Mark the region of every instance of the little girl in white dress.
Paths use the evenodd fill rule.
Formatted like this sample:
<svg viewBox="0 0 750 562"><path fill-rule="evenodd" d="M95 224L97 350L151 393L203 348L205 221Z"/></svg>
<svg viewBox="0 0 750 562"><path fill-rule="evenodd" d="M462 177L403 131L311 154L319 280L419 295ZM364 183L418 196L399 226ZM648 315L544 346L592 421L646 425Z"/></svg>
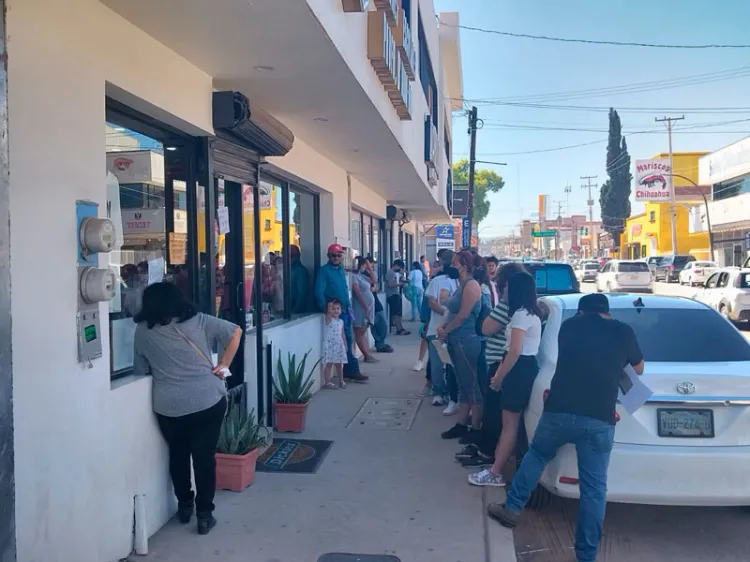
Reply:
<svg viewBox="0 0 750 562"><path fill-rule="evenodd" d="M342 310L342 304L336 299L332 299L328 302L325 322L321 360L323 364L324 376L324 388L333 389L338 388L332 381L332 367L336 367L338 381L340 388L345 388L346 384L343 378L343 365L347 362L346 341L344 330L344 322L340 317Z"/></svg>

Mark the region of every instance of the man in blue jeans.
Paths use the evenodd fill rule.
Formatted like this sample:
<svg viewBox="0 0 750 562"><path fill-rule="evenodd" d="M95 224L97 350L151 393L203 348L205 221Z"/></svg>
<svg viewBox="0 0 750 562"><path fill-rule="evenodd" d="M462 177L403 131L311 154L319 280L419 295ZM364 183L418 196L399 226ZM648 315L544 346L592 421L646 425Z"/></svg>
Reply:
<svg viewBox="0 0 750 562"><path fill-rule="evenodd" d="M515 528L521 512L537 484L548 462L552 460L561 446L570 443L575 445L578 463L580 499L575 541L575 550L578 562L594 562L601 534L606 504L607 471L615 434L615 411L619 384L628 363L640 375L643 371L643 356L632 328L610 317L608 298L602 294L590 294L580 298L577 315L563 322L558 336L559 348L557 364L543 412L530 446L512 482L504 504L489 504L487 513L506 527Z"/></svg>

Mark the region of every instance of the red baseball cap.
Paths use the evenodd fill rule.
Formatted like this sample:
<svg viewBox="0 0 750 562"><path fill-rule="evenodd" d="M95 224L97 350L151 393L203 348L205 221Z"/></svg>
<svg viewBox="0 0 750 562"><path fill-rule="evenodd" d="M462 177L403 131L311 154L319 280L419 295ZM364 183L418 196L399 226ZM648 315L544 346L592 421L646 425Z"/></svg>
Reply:
<svg viewBox="0 0 750 562"><path fill-rule="evenodd" d="M328 246L327 252L328 254L337 253L343 253L343 248L340 244L336 243L334 243Z"/></svg>

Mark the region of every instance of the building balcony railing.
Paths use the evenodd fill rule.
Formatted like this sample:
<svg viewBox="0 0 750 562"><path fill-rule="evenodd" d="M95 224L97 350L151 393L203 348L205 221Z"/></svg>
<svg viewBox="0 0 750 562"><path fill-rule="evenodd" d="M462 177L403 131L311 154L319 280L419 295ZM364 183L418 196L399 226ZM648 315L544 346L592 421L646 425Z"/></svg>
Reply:
<svg viewBox="0 0 750 562"><path fill-rule="evenodd" d="M396 90L388 90L389 97L398 115L401 120L411 120L411 83L402 60L399 56L396 56Z"/></svg>
<svg viewBox="0 0 750 562"><path fill-rule="evenodd" d="M342 7L344 12L349 13L364 12L366 8L367 2L366 0L342 0Z"/></svg>
<svg viewBox="0 0 750 562"><path fill-rule="evenodd" d="M368 13L367 28L367 55L378 77L386 90L398 90L397 81L397 60L395 43L391 28L388 24L384 13L380 11L372 11Z"/></svg>
<svg viewBox="0 0 750 562"><path fill-rule="evenodd" d="M416 71L416 52L412 40L411 32L406 13L403 9L399 10L398 24L393 31L397 51L403 62L405 71L410 80L414 80Z"/></svg>
<svg viewBox="0 0 750 562"><path fill-rule="evenodd" d="M374 0L374 4L378 12L383 12L390 26L397 26L397 18L400 5L400 0Z"/></svg>

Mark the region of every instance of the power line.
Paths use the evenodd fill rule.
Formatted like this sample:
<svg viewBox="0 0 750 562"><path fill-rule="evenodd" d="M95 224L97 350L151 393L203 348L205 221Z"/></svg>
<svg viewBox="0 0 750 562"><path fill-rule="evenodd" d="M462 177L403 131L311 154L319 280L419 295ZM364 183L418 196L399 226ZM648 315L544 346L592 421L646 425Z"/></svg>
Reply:
<svg viewBox="0 0 750 562"><path fill-rule="evenodd" d="M580 43L584 44L618 46L637 47L667 49L750 49L750 45L746 44L718 44L714 43L689 45L681 44L644 43L631 41L618 41L600 40L576 38L569 38L502 31L463 25L453 26L442 23L447 27L455 27L466 30L489 34L518 38L559 42L570 43Z"/></svg>
<svg viewBox="0 0 750 562"><path fill-rule="evenodd" d="M616 86L539 94L500 97L496 98L486 98L482 101L523 101L528 102L559 101L567 99L578 99L647 92L715 82L746 77L750 75L750 66L743 66L731 69L655 81L640 82Z"/></svg>
<svg viewBox="0 0 750 562"><path fill-rule="evenodd" d="M497 101L467 98L466 101L479 105L490 106L501 106L564 111L599 112L608 113L613 106L590 106L582 105L548 104L525 102ZM649 107L617 107L618 113L642 113L667 112L696 113L714 114L719 113L750 113L750 107L691 107L681 108Z"/></svg>

